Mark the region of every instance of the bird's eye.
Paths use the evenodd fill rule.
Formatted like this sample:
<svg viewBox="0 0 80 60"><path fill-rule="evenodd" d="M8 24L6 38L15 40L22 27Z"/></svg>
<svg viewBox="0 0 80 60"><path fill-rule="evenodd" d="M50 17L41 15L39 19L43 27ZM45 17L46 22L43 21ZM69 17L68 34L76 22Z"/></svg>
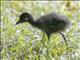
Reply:
<svg viewBox="0 0 80 60"><path fill-rule="evenodd" d="M28 20L28 18L25 18L25 20Z"/></svg>

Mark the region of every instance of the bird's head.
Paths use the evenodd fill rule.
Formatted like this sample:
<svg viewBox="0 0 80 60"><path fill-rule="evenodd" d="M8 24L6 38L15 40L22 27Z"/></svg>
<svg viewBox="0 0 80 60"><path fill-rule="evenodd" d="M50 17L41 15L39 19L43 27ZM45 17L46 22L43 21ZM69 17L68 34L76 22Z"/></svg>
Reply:
<svg viewBox="0 0 80 60"><path fill-rule="evenodd" d="M16 24L16 25L20 23L28 22L33 20L33 19L32 15L26 12L27 13L22 13L20 16L19 20Z"/></svg>

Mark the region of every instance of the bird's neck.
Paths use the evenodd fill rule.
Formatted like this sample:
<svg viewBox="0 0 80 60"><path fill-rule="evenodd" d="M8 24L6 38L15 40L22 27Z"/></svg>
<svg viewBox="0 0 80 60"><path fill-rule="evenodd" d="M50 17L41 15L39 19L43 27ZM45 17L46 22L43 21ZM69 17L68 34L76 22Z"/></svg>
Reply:
<svg viewBox="0 0 80 60"><path fill-rule="evenodd" d="M37 24L36 23L34 20L35 19L31 19L30 21L29 19L29 23L33 26L36 27Z"/></svg>

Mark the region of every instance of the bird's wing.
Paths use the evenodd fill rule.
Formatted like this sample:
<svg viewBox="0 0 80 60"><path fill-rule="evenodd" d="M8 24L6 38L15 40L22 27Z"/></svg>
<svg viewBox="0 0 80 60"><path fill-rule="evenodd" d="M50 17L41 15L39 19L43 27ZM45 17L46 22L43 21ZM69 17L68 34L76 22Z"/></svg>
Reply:
<svg viewBox="0 0 80 60"><path fill-rule="evenodd" d="M48 27L55 26L55 25L60 23L59 16L56 14L50 14L42 16L36 20L36 24L37 22L39 26L43 26Z"/></svg>
<svg viewBox="0 0 80 60"><path fill-rule="evenodd" d="M40 17L41 18L38 18L36 22L38 27L39 28L45 31L47 31L54 32L52 31L56 32L54 31L64 30L66 26L67 23L64 21L66 19L62 19L66 17L61 17L60 15L52 13L52 14L45 15Z"/></svg>

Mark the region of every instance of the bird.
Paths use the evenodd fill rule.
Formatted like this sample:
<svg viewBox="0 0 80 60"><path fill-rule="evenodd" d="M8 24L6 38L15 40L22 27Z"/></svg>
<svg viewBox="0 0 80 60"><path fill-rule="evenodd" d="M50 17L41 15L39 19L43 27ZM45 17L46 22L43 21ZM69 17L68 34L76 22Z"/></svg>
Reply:
<svg viewBox="0 0 80 60"><path fill-rule="evenodd" d="M45 33L46 33L46 34L49 40L51 35L51 34L55 33L59 33L61 36L62 34L62 36L66 43L66 39L65 36L62 32L70 25L70 21L68 17L64 15L60 14L56 12L52 12L41 16L39 17L38 17L35 21L33 17L30 13L26 12L24 12L20 15L19 20L20 21L17 21L16 25L22 23L27 22L31 24L32 26L37 28L41 30Z"/></svg>

